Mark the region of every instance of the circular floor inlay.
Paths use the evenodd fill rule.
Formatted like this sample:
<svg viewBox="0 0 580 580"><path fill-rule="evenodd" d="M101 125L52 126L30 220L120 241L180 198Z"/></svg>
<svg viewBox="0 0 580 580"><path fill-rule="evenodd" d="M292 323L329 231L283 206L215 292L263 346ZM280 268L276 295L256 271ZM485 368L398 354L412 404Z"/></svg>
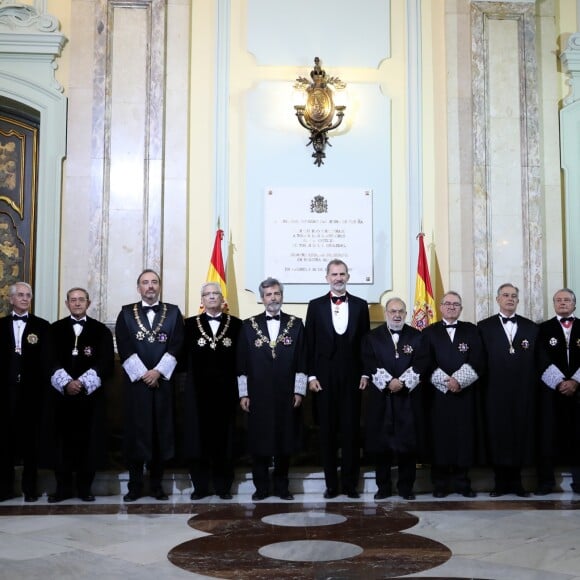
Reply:
<svg viewBox="0 0 580 580"><path fill-rule="evenodd" d="M311 540L298 540L296 541L280 542L264 546L259 549L259 554L263 556L279 560L295 562L319 562L339 560L355 557L362 553L363 549L359 546L350 543L335 541Z"/></svg>
<svg viewBox="0 0 580 580"><path fill-rule="evenodd" d="M263 517L262 521L273 525L294 527L317 526L327 526L339 524L346 521L346 517L336 514L317 511L304 511L306 512L284 513L273 514Z"/></svg>

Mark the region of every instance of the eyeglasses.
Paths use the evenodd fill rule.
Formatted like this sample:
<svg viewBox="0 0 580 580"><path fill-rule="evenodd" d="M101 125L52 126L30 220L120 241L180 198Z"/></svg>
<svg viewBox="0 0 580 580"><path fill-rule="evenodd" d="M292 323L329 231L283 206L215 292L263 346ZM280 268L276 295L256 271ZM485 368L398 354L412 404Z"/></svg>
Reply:
<svg viewBox="0 0 580 580"><path fill-rule="evenodd" d="M221 296L221 293L217 292L206 292L202 294L202 297L213 296Z"/></svg>
<svg viewBox="0 0 580 580"><path fill-rule="evenodd" d="M458 308L462 307L461 303L455 302L444 302L440 304L445 307Z"/></svg>

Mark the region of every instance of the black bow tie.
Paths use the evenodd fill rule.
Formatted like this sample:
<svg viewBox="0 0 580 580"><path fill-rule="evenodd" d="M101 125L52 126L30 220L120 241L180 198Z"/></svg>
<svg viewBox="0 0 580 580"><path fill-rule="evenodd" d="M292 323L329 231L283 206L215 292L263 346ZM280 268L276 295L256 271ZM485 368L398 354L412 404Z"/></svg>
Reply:
<svg viewBox="0 0 580 580"><path fill-rule="evenodd" d="M389 332L392 334L400 334L401 332L401 330L397 330L389 329Z"/></svg>
<svg viewBox="0 0 580 580"><path fill-rule="evenodd" d="M149 311L153 311L155 313L159 312L160 307L159 307L158 303L157 305L151 306L143 306L143 311L146 315Z"/></svg>
<svg viewBox="0 0 580 580"><path fill-rule="evenodd" d="M14 314L13 313L12 318L14 321L21 321L25 322L28 320L28 316L27 314L20 316L16 314Z"/></svg>
<svg viewBox="0 0 580 580"><path fill-rule="evenodd" d="M221 314L216 316L212 316L208 314L206 314L207 317L209 321L215 321L220 322L222 318Z"/></svg>
<svg viewBox="0 0 580 580"><path fill-rule="evenodd" d="M453 323L455 324L447 324L445 325L445 329L449 329L453 328L453 329L457 328L457 323Z"/></svg>
<svg viewBox="0 0 580 580"><path fill-rule="evenodd" d="M501 321L502 319L503 324L505 324L509 322L514 323L516 323L516 318L514 317L505 317L500 315Z"/></svg>
<svg viewBox="0 0 580 580"><path fill-rule="evenodd" d="M347 299L346 295L341 296L337 296L331 295L331 299L334 304L339 304L339 305L347 301Z"/></svg>
<svg viewBox="0 0 580 580"><path fill-rule="evenodd" d="M266 320L280 320L280 315L276 315L272 316L266 315Z"/></svg>
<svg viewBox="0 0 580 580"><path fill-rule="evenodd" d="M564 317L560 318L560 320L561 323L566 322L573 322L575 318L573 317Z"/></svg>
<svg viewBox="0 0 580 580"><path fill-rule="evenodd" d="M79 324L78 325L84 326L86 321L83 319L84 320L79 320L72 318L70 319L73 325Z"/></svg>

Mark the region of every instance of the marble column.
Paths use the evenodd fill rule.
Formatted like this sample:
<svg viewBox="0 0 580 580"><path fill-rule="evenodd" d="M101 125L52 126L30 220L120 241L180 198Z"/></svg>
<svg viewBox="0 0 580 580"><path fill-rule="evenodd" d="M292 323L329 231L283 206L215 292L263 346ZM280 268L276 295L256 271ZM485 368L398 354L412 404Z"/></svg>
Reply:
<svg viewBox="0 0 580 580"><path fill-rule="evenodd" d="M580 242L580 188L580 166L578 162L580 155L580 144L578 140L578 129L580 122L580 33L571 34L566 48L560 55L563 71L569 75L570 94L564 99L564 105L560 112L561 164L564 173L565 193L565 215L566 281L567 286L576 290L580 289L580 265L578 261L578 249Z"/></svg>
<svg viewBox="0 0 580 580"><path fill-rule="evenodd" d="M503 2L472 1L471 6L473 130L473 239L474 246L475 315L478 320L490 315L495 309L495 296L498 285L509 280L521 289L520 312L533 319L543 318L543 260L539 117L536 44L535 1Z"/></svg>

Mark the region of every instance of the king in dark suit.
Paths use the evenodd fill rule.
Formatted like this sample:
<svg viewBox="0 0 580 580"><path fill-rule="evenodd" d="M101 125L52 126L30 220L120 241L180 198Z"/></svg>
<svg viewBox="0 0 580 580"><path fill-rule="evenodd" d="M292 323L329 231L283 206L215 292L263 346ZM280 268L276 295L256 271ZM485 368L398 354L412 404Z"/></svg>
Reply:
<svg viewBox="0 0 580 580"><path fill-rule="evenodd" d="M370 331L363 339L362 354L365 374L373 378L370 386L366 389L365 446L368 453L375 458L377 491L375 499L385 499L391 495L391 468L395 462L398 466L398 479L397 486L400 497L410 500L414 499L413 486L415 481L417 454L420 438L418 432L421 428L420 376L413 368L413 361L420 347L421 332L405 324L406 306L400 298L390 298L385 305L385 315L386 323Z"/></svg>
<svg viewBox="0 0 580 580"><path fill-rule="evenodd" d="M102 467L104 460L105 438L104 425L105 421L104 384L113 372L114 358L113 338L111 332L105 325L86 315L90 302L88 292L82 288L72 288L67 293L66 305L71 315L56 322L51 327L51 382L52 386L50 402L52 429L46 436L54 435L53 445L55 474L57 483L56 492L48 498L48 503L56 503L73 496L73 473L76 473L76 488L78 497L84 501L95 501L91 489L97 467Z"/></svg>
<svg viewBox="0 0 580 580"><path fill-rule="evenodd" d="M540 324L538 340L538 354L542 385L540 389L538 489L536 494L543 495L552 492L555 485L554 467L557 463L562 465L569 464L572 476L572 489L576 494L580 492L580 324L573 314L576 308L576 297L571 289L561 289L554 294L553 301L556 316Z"/></svg>
<svg viewBox="0 0 580 580"><path fill-rule="evenodd" d="M252 456L253 480L256 490L252 497L255 500L262 500L270 495L270 484L268 470L272 457L274 458L273 482L273 493L285 501L295 499L290 492L288 475L290 456L300 449L302 425L301 406L306 390L304 326L301 319L281 312L283 297L283 287L277 279L269 278L260 283L259 290L266 312L244 321L239 340L237 365L240 406L247 413L248 437L248 449Z"/></svg>
<svg viewBox="0 0 580 580"><path fill-rule="evenodd" d="M38 498L38 489L37 484L39 440L42 419L48 388L48 341L49 323L45 320L29 313L33 295L31 286L23 281L10 286L9 296L13 309L12 314L0 319L0 368L2 368L0 424L0 501L14 497L15 462L22 460L23 465L21 487L26 502L35 502Z"/></svg>
<svg viewBox="0 0 580 580"><path fill-rule="evenodd" d="M325 498L335 498L339 489L337 451L341 447L341 474L342 492L353 498L359 497L357 489L360 467L360 425L361 391L366 388L369 379L363 376L361 353L362 337L371 329L367 301L347 293L346 288L349 277L347 264L340 260L332 260L327 266L326 279L330 286L330 292L310 302L307 309L306 326L309 389L314 393L314 409L319 424L321 452L326 484Z"/></svg>
<svg viewBox="0 0 580 580"><path fill-rule="evenodd" d="M466 497L475 497L467 471L476 461L476 382L481 374L483 366L483 349L477 328L473 323L458 321L462 308L460 295L455 292L449 292L443 297L440 307L443 320L427 327L422 333L422 344L416 364L425 383L431 383L429 398L430 430L432 442L432 459L431 476L434 490L433 495L438 498L446 496L450 488Z"/></svg>
<svg viewBox="0 0 580 580"><path fill-rule="evenodd" d="M126 502L136 501L143 494L143 466L147 463L150 480L150 494L158 500L169 499L162 486L164 463L174 456L174 388L172 377L183 346L184 322L178 306L160 301L161 285L159 276L155 271L147 269L140 274L137 281L137 288L142 298L141 302L123 306L116 323L115 331L118 351L125 373L124 436L125 453L129 468L128 493L123 497Z"/></svg>
<svg viewBox="0 0 580 580"><path fill-rule="evenodd" d="M522 497L526 497L530 494L524 490L521 478L521 467L534 464L534 444L536 433L535 406L538 390L538 380L535 351L538 328L533 321L516 314L520 291L513 284L505 283L498 288L496 300L499 306L499 314L478 322L478 328L483 342L486 370L481 382L487 451L494 470L495 485L490 494L494 498L510 492Z"/></svg>
<svg viewBox="0 0 580 580"><path fill-rule="evenodd" d="M194 489L190 499L198 500L210 495L210 479L216 494L222 499L232 499L231 488L234 478L233 455L233 435L238 399L236 367L236 349L242 320L222 311L224 301L219 284L209 281L201 287L201 299L204 309L202 314L185 319L184 355L187 367L187 377L184 395L184 454L190 461L190 474Z"/></svg>

